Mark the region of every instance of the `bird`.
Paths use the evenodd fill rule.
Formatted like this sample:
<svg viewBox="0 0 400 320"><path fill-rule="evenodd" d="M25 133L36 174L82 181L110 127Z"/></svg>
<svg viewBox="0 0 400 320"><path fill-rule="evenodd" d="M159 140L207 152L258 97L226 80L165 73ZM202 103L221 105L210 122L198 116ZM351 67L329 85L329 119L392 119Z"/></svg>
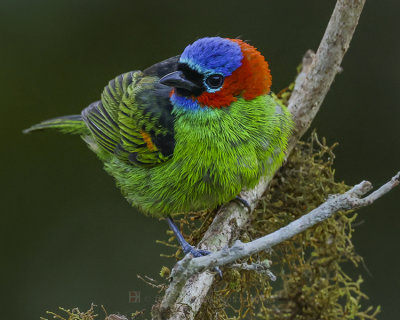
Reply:
<svg viewBox="0 0 400 320"><path fill-rule="evenodd" d="M32 126L23 133L48 129L55 129L63 133L80 135L90 148L104 164L105 171L115 178L117 185L130 204L146 214L166 218L185 254L190 253L195 257L210 254L208 250L199 250L187 243L172 219L174 214L210 209L235 199L248 207L248 203L239 196L241 190L253 188L263 176L270 175L283 163L294 121L287 109L271 92L272 79L268 62L256 48L244 40L218 37L203 37L188 45L181 54L158 63L142 71L131 71L117 76L106 85L99 100L88 105L80 114L57 117Z"/></svg>

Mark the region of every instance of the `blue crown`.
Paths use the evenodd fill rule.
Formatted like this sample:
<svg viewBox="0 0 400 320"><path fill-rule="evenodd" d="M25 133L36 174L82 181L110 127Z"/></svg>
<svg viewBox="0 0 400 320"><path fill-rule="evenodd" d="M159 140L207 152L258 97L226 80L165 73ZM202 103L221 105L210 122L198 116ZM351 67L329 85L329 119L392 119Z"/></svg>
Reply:
<svg viewBox="0 0 400 320"><path fill-rule="evenodd" d="M216 73L221 74L226 77L231 75L237 68L241 66L241 60L243 59L243 55L240 46L231 40L218 37L205 37L207 38L202 38L187 46L180 57L180 63L186 63L193 69L203 74L211 74Z"/></svg>

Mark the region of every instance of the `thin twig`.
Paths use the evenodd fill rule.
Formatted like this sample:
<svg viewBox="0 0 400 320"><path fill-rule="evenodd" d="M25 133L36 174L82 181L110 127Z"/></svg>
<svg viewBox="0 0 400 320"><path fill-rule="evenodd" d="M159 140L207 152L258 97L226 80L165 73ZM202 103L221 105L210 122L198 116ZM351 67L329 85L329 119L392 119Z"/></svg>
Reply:
<svg viewBox="0 0 400 320"><path fill-rule="evenodd" d="M249 271L253 271L258 273L267 275L270 279L272 281L276 281L276 277L273 272L269 269L270 265L270 264L269 260L268 263L261 262L257 262L249 264L245 263L238 263L229 265L228 267L231 268Z"/></svg>

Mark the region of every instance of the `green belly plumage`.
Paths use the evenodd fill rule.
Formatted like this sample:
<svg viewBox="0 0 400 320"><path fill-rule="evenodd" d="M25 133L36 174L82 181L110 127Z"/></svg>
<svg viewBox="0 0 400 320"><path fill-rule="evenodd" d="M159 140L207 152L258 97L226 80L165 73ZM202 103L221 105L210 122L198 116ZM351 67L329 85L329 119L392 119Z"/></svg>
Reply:
<svg viewBox="0 0 400 320"><path fill-rule="evenodd" d="M281 165L284 158L284 152L291 128L291 117L285 107L281 105L271 95L264 95L250 101L240 99L226 109L207 108L193 116L183 112L177 112L174 126L176 143L173 155L169 160L157 166L150 168L133 167L112 156L105 164L106 171L114 177L123 194L133 205L154 216L161 216L175 213L192 211L215 207L234 198L244 188L252 188L263 175L267 175Z"/></svg>

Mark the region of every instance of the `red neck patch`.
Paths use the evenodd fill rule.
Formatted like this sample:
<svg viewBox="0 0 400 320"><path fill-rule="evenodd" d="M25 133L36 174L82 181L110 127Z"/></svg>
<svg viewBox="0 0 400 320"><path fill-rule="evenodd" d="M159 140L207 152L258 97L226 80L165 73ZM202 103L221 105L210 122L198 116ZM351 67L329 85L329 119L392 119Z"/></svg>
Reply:
<svg viewBox="0 0 400 320"><path fill-rule="evenodd" d="M214 93L203 92L197 99L201 106L205 106L215 108L227 107L233 102L237 100L239 95L240 96L247 100L251 100L261 95L266 94L270 91L272 80L268 64L258 50L254 47L239 39L228 39L237 43L241 48L243 54L242 65L231 74L230 76L226 77L222 88L218 91Z"/></svg>

